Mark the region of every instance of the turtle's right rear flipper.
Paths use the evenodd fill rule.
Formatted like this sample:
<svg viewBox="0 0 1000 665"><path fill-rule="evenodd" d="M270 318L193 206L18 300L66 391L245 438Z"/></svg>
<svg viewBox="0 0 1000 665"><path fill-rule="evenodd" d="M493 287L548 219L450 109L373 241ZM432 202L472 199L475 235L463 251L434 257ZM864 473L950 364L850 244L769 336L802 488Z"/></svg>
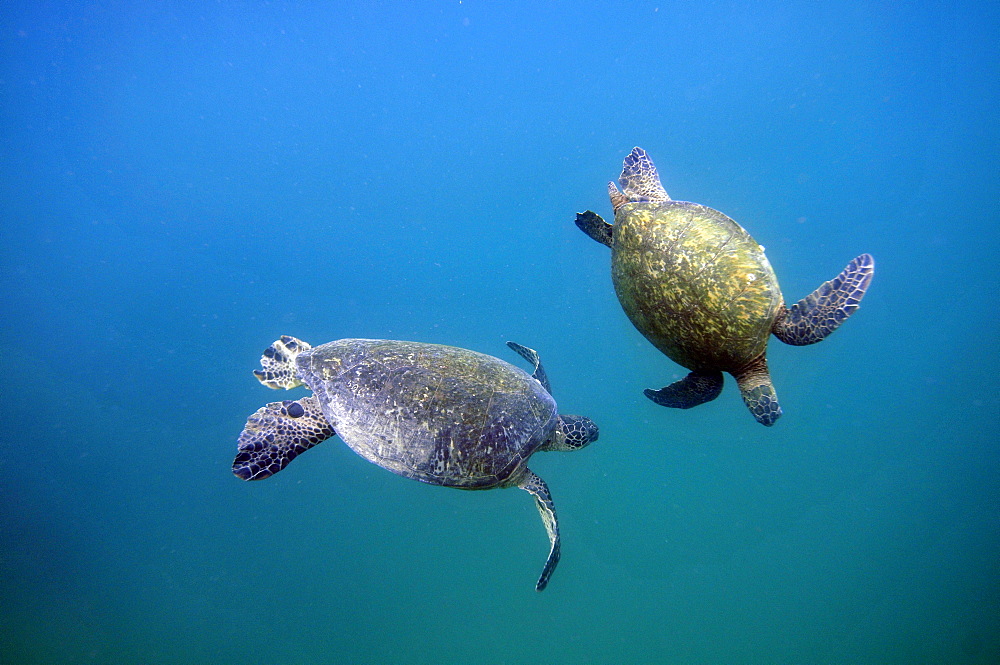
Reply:
<svg viewBox="0 0 1000 665"><path fill-rule="evenodd" d="M713 400L720 395L724 382L722 372L714 372L691 372L686 377L659 390L645 389L644 393L650 400L659 405L671 408L688 409Z"/></svg>
<svg viewBox="0 0 1000 665"><path fill-rule="evenodd" d="M290 461L303 452L334 435L333 430L323 415L319 404L315 397L309 396L296 401L287 400L268 404L249 417L238 441L238 453L233 463L233 473L244 480L255 480L267 478L287 466Z"/></svg>
<svg viewBox="0 0 1000 665"><path fill-rule="evenodd" d="M874 270L874 260L870 254L862 254L850 262L836 278L823 284L812 293L785 311L785 315L774 325L773 332L782 342L792 345L807 345L821 341L838 327L857 310L871 281Z"/></svg>

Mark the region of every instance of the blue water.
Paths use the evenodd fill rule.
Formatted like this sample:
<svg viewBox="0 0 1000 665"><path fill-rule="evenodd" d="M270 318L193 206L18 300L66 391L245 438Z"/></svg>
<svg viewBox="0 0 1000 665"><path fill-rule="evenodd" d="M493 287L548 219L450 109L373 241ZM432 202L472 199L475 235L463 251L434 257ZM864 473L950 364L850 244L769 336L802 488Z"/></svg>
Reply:
<svg viewBox="0 0 1000 665"><path fill-rule="evenodd" d="M1000 663L1000 308L997 304L1000 12L993 3L480 2L98 2L8 2L0 11L2 381L0 457L0 658L3 663ZM332 438L266 482L242 483L229 470L246 416L278 396L253 380L261 351L282 333L317 344L348 336L447 342L520 362L503 344L510 338L540 351L562 411L588 415L602 426L600 441L579 453L535 455L530 465L550 485L561 519L564 555L547 591L532 590L548 546L531 498L519 490L463 492L411 482L369 464ZM788 299L797 301L863 251L876 257L876 276L860 311L826 342L801 349L771 341L769 361L785 415L772 429L754 423L730 378L719 400L686 412L660 408L641 395L685 374L632 329L611 289L608 251L575 229L574 213L590 208L611 217L605 187L635 144L650 152L672 197L711 205L742 223L766 248Z"/></svg>

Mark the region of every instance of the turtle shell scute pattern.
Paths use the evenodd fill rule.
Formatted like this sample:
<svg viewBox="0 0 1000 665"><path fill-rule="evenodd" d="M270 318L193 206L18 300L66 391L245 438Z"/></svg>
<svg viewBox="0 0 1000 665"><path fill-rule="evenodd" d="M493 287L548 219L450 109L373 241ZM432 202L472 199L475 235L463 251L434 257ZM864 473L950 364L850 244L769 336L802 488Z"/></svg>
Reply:
<svg viewBox="0 0 1000 665"><path fill-rule="evenodd" d="M497 358L455 347L383 340L342 340L314 348L299 358L300 376L313 390L328 420L343 440L362 457L400 475L433 484L469 488L485 488L503 484L551 434L557 421L555 401L526 372Z"/></svg>
<svg viewBox="0 0 1000 665"><path fill-rule="evenodd" d="M712 208L688 202L672 201L660 203L630 203L617 211L612 260L612 277L618 297L632 322L656 347L680 364L697 371L736 369L763 352L773 323L783 304L778 282L760 246L736 222Z"/></svg>

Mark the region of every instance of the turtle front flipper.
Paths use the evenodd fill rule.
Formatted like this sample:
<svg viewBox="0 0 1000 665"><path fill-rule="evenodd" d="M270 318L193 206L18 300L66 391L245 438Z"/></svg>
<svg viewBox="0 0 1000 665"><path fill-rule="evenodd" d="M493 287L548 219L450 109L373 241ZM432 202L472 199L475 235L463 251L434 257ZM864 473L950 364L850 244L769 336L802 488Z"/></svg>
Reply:
<svg viewBox="0 0 1000 665"><path fill-rule="evenodd" d="M612 247L613 241L613 225L605 221L600 215L588 210L582 213L577 213L575 223L577 227L594 240L609 247Z"/></svg>
<svg viewBox="0 0 1000 665"><path fill-rule="evenodd" d="M547 392L551 395L551 387L545 371L541 364L540 359L536 351L512 341L507 342L508 347L515 351L524 359L533 364L533 372L531 376L538 381Z"/></svg>
<svg viewBox="0 0 1000 665"><path fill-rule="evenodd" d="M296 357L302 352L312 348L309 344L290 336L283 335L280 339L271 344L264 352L261 358L262 370L254 370L255 377L264 385L273 389L290 389L304 384L298 379L295 363Z"/></svg>
<svg viewBox="0 0 1000 665"><path fill-rule="evenodd" d="M761 356L740 371L733 373L738 385L745 404L758 422L766 426L771 426L783 414L773 386L765 357Z"/></svg>
<svg viewBox="0 0 1000 665"><path fill-rule="evenodd" d="M649 156L642 148L634 147L630 154L623 160L623 169L619 178L624 194L630 202L647 202L660 203L672 200L663 188L655 166Z"/></svg>
<svg viewBox="0 0 1000 665"><path fill-rule="evenodd" d="M724 381L722 373L718 371L711 372L691 372L684 378L658 390L646 389L643 394L655 403L659 405L671 408L688 409L716 399L722 391Z"/></svg>
<svg viewBox="0 0 1000 665"><path fill-rule="evenodd" d="M557 517L548 487L542 479L528 469L524 473L517 486L532 494L550 540L550 551L542 572L536 584L536 591L544 590L561 556L561 544Z"/></svg>
<svg viewBox="0 0 1000 665"><path fill-rule="evenodd" d="M296 401L287 400L268 404L250 416L238 440L238 453L233 462L233 473L244 480L255 480L267 478L287 466L290 461L303 452L334 435L334 431L324 417L318 401L312 395Z"/></svg>
<svg viewBox="0 0 1000 665"><path fill-rule="evenodd" d="M807 345L821 341L838 327L857 310L871 281L874 270L874 260L870 254L862 254L850 262L836 278L823 284L812 293L786 310L783 317L779 318L773 329L774 335L784 343L792 345Z"/></svg>

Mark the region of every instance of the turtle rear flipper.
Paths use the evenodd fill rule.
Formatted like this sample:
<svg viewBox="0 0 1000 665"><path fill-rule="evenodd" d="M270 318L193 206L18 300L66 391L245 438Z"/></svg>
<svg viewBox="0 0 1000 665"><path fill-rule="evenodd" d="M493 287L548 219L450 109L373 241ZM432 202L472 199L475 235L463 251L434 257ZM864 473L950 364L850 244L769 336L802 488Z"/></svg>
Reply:
<svg viewBox="0 0 1000 665"><path fill-rule="evenodd" d="M538 476L526 468L525 473L516 485L533 495L539 512L550 540L550 551L542 572L536 584L536 591L541 591L545 589L561 555L561 543L558 525L558 520L547 484Z"/></svg>
<svg viewBox="0 0 1000 665"><path fill-rule="evenodd" d="M686 377L659 390L646 389L643 394L655 403L665 407L685 409L691 408L713 400L718 397L722 390L724 381L722 373L718 371L712 372L691 372Z"/></svg>
<svg viewBox="0 0 1000 665"><path fill-rule="evenodd" d="M290 389L304 384L298 379L295 363L296 357L302 352L312 348L309 344L290 336L284 335L265 350L261 358L262 370L254 370L255 377L264 385L273 389Z"/></svg>
<svg viewBox="0 0 1000 665"><path fill-rule="evenodd" d="M238 453L233 463L233 473L244 480L255 480L267 478L287 466L290 461L303 452L332 436L334 432L323 415L319 404L315 397L309 396L296 401L287 400L268 404L250 416L238 440Z"/></svg>
<svg viewBox="0 0 1000 665"><path fill-rule="evenodd" d="M873 276L874 261L870 254L862 254L850 262L836 278L823 284L812 293L785 311L785 315L777 321L773 329L774 335L784 343L792 345L807 345L821 341L838 327L857 310Z"/></svg>

